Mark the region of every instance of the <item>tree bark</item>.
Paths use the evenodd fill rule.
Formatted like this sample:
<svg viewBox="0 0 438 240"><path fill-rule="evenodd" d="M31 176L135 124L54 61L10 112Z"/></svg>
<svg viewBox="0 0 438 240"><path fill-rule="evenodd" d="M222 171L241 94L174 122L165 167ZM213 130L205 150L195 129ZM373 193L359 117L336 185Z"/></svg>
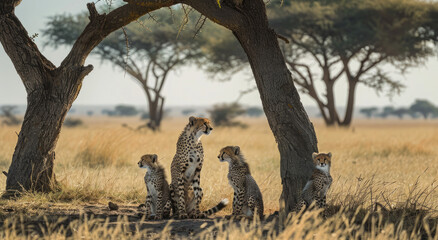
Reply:
<svg viewBox="0 0 438 240"><path fill-rule="evenodd" d="M326 99L327 97L327 110L329 114L328 121L326 121L326 125L329 126L333 126L337 123L339 122L336 108L334 94L333 83L328 80L330 82L326 82L326 86L327 94Z"/></svg>
<svg viewBox="0 0 438 240"><path fill-rule="evenodd" d="M33 190L46 192L53 190L56 186L56 182L55 175L53 170L55 157L55 153L54 149L61 129L61 125L70 107L57 99L51 97L44 93L34 93L28 97L28 107L26 111L23 124L20 132L10 168L9 167L6 190Z"/></svg>
<svg viewBox="0 0 438 240"><path fill-rule="evenodd" d="M90 14L90 22L75 43L71 51L58 68L42 55L37 47L29 37L25 29L14 13L15 8L22 0L3 0L0 4L0 40L6 52L12 61L25 87L27 94L27 107L22 126L7 177L6 190L12 192L27 190L44 191L50 191L54 189L56 181L54 171L55 149L63 121L73 102L76 98L81 88L83 78L94 68L90 65L83 67L86 58L93 48L105 38L111 32L147 13L163 6L169 6L170 3L153 4L146 7L141 7L130 4L125 5L113 11L107 15L99 15L93 4L87 4Z"/></svg>
<svg viewBox="0 0 438 240"><path fill-rule="evenodd" d="M358 81L352 80L350 81L349 82L349 89L348 94L347 105L346 109L345 116L342 122L339 123L339 126L345 127L349 127L351 125L354 109L355 97L355 93L357 82Z"/></svg>
<svg viewBox="0 0 438 240"><path fill-rule="evenodd" d="M317 152L317 140L313 126L308 117L301 102L290 73L286 65L277 40L277 34L269 27L264 3L260 0L244 1L241 10L245 24L232 31L247 54L257 84L265 113L272 131L278 144L281 158L281 176L283 188L282 196L286 212L292 211L303 188L312 173L313 165L311 156L313 152Z"/></svg>

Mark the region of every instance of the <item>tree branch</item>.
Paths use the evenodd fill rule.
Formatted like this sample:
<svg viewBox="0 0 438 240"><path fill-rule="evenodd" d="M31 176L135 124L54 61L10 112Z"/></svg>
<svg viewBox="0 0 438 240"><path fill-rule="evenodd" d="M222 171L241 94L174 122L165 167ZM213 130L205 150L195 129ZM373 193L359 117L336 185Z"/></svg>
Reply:
<svg viewBox="0 0 438 240"><path fill-rule="evenodd" d="M207 17L212 21L229 29L236 32L240 27L245 25L244 22L243 16L239 10L235 7L230 6L226 4L221 4L221 7L219 7L216 0L178 0L182 3L189 5L199 12Z"/></svg>
<svg viewBox="0 0 438 240"><path fill-rule="evenodd" d="M28 35L28 34L24 27L14 13L14 7L19 4L20 1L12 0L4 0L0 5L0 41L2 44L5 51L12 61L16 70L20 75L26 90L29 93L45 85L50 84L51 78L51 72L57 67L43 56L36 45ZM32 78L21 76L24 72L28 76L35 76Z"/></svg>
<svg viewBox="0 0 438 240"><path fill-rule="evenodd" d="M167 77L168 71L169 73L170 69L166 71L165 70L161 77L161 80L160 85L157 91L158 95L160 93L164 85L164 83Z"/></svg>
<svg viewBox="0 0 438 240"><path fill-rule="evenodd" d="M385 55L384 56L380 56L376 61L374 61L369 65L361 71L361 74L365 73L374 67L378 64L382 62L383 61L389 57Z"/></svg>
<svg viewBox="0 0 438 240"><path fill-rule="evenodd" d="M291 62L286 60L287 65L288 64L292 71L296 73L303 81L304 82L300 82L295 78L294 77L294 82L295 82L302 87L307 89L307 88L309 85L306 78L302 72L297 68L295 63Z"/></svg>
<svg viewBox="0 0 438 240"><path fill-rule="evenodd" d="M124 26L144 15L149 12L153 11L162 7L167 7L176 3L172 0L167 1L153 0L145 0L142 7L134 4L126 4L112 11L108 14L99 14L96 9L94 3L88 3L87 5L90 15L90 22L86 27L74 44L70 52L61 64L60 68L69 65L83 65L86 58L94 47L96 47L107 35L123 26Z"/></svg>
<svg viewBox="0 0 438 240"><path fill-rule="evenodd" d="M332 79L333 82L337 80L344 72L345 68L343 68L338 72L339 73L335 75Z"/></svg>
<svg viewBox="0 0 438 240"><path fill-rule="evenodd" d="M304 49L317 61L318 64L322 69L323 65L321 61L314 52L312 52L310 48L303 43L298 42L298 41L293 38L292 39L291 41L295 44Z"/></svg>
<svg viewBox="0 0 438 240"><path fill-rule="evenodd" d="M359 68L356 74L356 76L360 76L363 72L362 73L365 64L370 58L370 57L373 52L374 51L368 50L365 56L360 62Z"/></svg>

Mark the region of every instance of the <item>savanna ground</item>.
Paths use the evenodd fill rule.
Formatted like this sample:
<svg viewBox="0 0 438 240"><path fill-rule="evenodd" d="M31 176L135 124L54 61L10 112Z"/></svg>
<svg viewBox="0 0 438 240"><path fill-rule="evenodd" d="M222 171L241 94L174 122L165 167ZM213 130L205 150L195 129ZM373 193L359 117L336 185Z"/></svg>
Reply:
<svg viewBox="0 0 438 240"><path fill-rule="evenodd" d="M210 208L224 198L232 199L232 190L227 181L228 164L219 162L217 158L220 148L229 145L239 145L250 165L253 176L260 186L263 195L266 215L269 221L239 222L222 221L223 216L231 213L231 204L214 218L207 220L164 221L148 222L138 216L137 206L145 200L146 192L143 178L146 170L136 167L141 154L156 153L160 162L167 170L167 179L170 180L170 165L176 149L176 140L188 120L182 118L165 120L159 133L133 131L121 125L137 126L141 124L138 120L129 118L94 118L83 118L86 125L74 128L63 128L56 150L56 175L62 189L54 193L46 194L26 193L21 199L0 200L1 239L40 238L55 239L64 237L93 239L98 238L138 239L147 238L177 238L187 236L202 238L232 239L238 236L253 239L265 238L328 239L340 238L355 239L371 238L382 239L437 239L438 207L438 121L410 120L357 120L350 129L326 128L318 119L314 122L321 152L333 152L333 158L331 171L334 181L328 195L328 207L325 219L315 210L287 217L275 214L279 209L279 199L281 187L279 154L273 136L265 119L241 119L249 124L249 128L215 128L211 135L202 137L206 157L201 174L201 186L204 192L202 208ZM0 171L8 169L20 127L0 126ZM107 207L109 201L116 203L121 207L116 211L110 211ZM0 175L0 189L5 189L6 176Z"/></svg>

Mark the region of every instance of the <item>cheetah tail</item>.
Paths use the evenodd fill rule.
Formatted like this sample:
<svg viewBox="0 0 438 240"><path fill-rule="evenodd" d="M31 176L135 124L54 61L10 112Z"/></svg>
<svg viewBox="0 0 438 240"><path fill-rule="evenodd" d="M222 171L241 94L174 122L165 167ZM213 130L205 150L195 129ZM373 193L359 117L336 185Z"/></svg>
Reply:
<svg viewBox="0 0 438 240"><path fill-rule="evenodd" d="M202 212L205 216L208 216L213 214L221 210L227 206L229 202L230 201L226 198L222 200L221 200L216 206L206 211Z"/></svg>

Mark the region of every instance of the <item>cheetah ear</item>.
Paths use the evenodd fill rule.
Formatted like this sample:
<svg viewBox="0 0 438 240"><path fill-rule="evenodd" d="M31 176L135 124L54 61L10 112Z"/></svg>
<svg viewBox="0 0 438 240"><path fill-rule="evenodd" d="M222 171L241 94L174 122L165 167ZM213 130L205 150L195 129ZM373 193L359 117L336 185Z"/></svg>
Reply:
<svg viewBox="0 0 438 240"><path fill-rule="evenodd" d="M240 153L240 147L239 146L235 146L234 149L234 153L235 155L239 155Z"/></svg>
<svg viewBox="0 0 438 240"><path fill-rule="evenodd" d="M312 154L312 159L315 159L318 155L319 154L315 152L313 153Z"/></svg>
<svg viewBox="0 0 438 240"><path fill-rule="evenodd" d="M158 156L155 154L153 154L152 157L152 162L155 163L157 162Z"/></svg>
<svg viewBox="0 0 438 240"><path fill-rule="evenodd" d="M330 152L327 154L330 159L332 157L332 153Z"/></svg>
<svg viewBox="0 0 438 240"><path fill-rule="evenodd" d="M194 116L190 116L189 120L190 126L193 126L195 122L196 118Z"/></svg>

